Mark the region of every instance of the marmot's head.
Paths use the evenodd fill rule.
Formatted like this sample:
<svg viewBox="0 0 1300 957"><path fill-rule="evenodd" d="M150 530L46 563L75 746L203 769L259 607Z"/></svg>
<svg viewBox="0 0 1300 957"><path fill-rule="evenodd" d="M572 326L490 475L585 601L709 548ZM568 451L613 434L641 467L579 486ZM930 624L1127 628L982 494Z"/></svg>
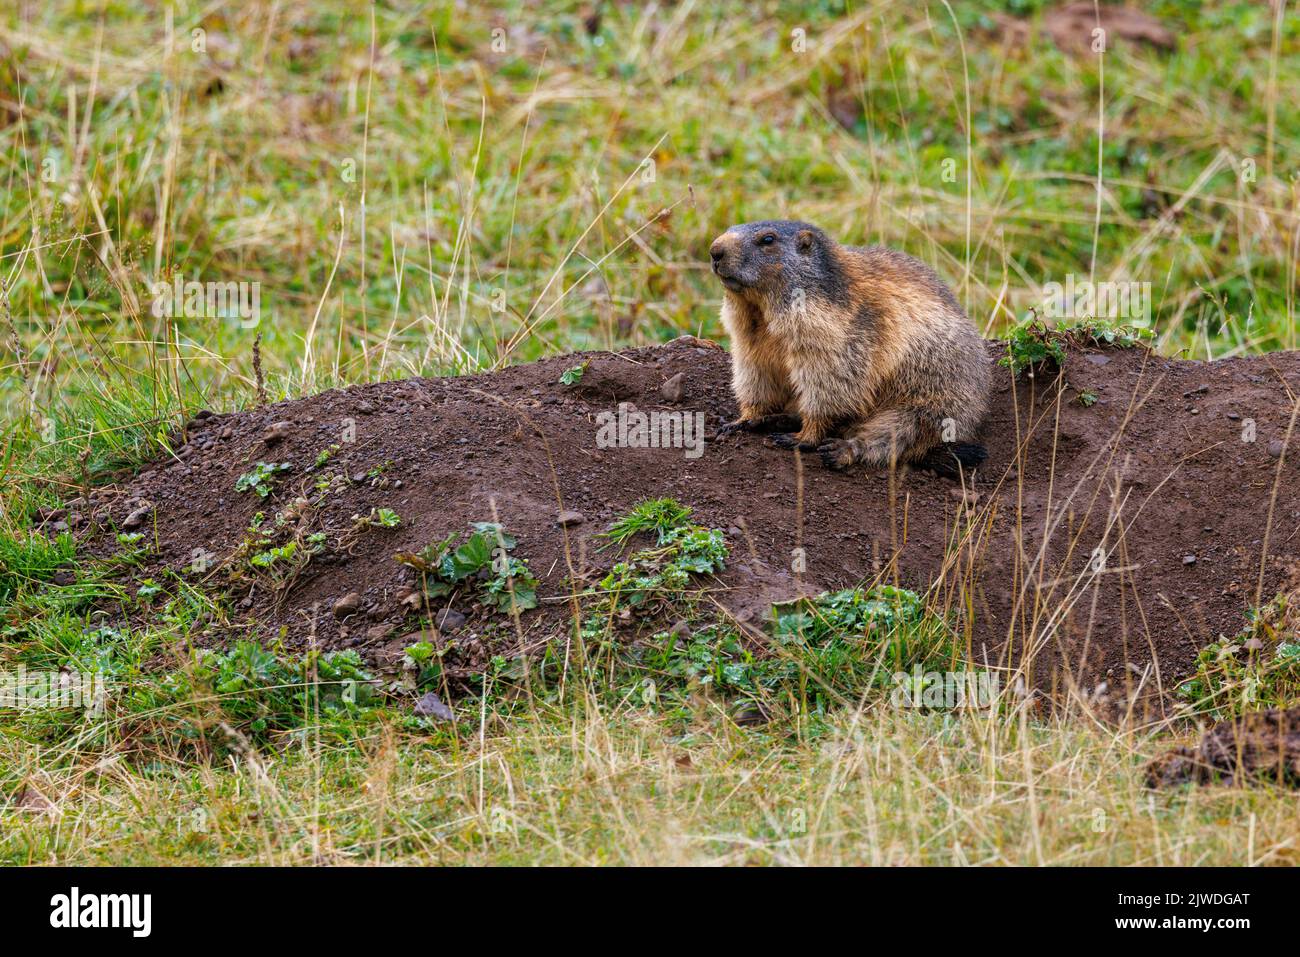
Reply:
<svg viewBox="0 0 1300 957"><path fill-rule="evenodd" d="M831 253L834 244L820 229L807 223L795 221L761 221L733 226L713 241L710 247L713 271L728 291L747 299L756 300L787 299L801 288L807 297L825 293L834 270Z"/></svg>

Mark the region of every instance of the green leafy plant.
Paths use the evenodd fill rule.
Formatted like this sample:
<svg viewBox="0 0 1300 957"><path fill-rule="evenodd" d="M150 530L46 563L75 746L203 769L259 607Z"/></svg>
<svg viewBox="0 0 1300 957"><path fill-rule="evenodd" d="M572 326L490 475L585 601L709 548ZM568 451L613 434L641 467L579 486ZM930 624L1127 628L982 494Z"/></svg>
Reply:
<svg viewBox="0 0 1300 957"><path fill-rule="evenodd" d="M309 532L312 505L304 500L298 500L277 513L270 521L264 512L255 513L242 541L233 552L225 566L228 574L236 581L247 577L250 572L259 579L276 587L282 587L292 582L313 557L321 554L327 549L327 535L321 531Z"/></svg>
<svg viewBox="0 0 1300 957"><path fill-rule="evenodd" d="M278 476L291 469L291 465L287 463L272 463L258 462L250 472L242 474L237 478L235 485L236 491L241 492L254 491L260 498L268 498L272 493Z"/></svg>
<svg viewBox="0 0 1300 957"><path fill-rule="evenodd" d="M106 565L127 566L137 566L142 564L144 558L152 551L152 547L145 534L141 532L120 532L114 537L120 549L107 560Z"/></svg>
<svg viewBox="0 0 1300 957"><path fill-rule="evenodd" d="M961 658L954 631L942 617L930 613L922 597L910 590L881 584L871 588L857 588L828 593L776 607L773 633L777 643L799 670L809 673L828 686L842 691L857 690L868 685L882 687L892 680L892 675L920 666L925 670L950 670Z"/></svg>
<svg viewBox="0 0 1300 957"><path fill-rule="evenodd" d="M137 596L144 601L148 601L162 592L162 586L160 585L151 578L146 578L141 580L137 588Z"/></svg>
<svg viewBox="0 0 1300 957"><path fill-rule="evenodd" d="M292 561L298 551L298 546L296 542L290 541L282 545L258 552L252 555L249 560L254 567L261 568L269 568L279 563L287 563Z"/></svg>
<svg viewBox="0 0 1300 957"><path fill-rule="evenodd" d="M534 608L538 605L537 587L539 581L531 574L526 561L508 556L503 563L498 565L495 575L485 584L481 596L486 603L497 611L507 613L514 607L522 611Z"/></svg>
<svg viewBox="0 0 1300 957"><path fill-rule="evenodd" d="M390 508L372 508L367 516L353 515L353 521L356 525L379 527L389 529L399 527L401 523L399 515Z"/></svg>
<svg viewBox="0 0 1300 957"><path fill-rule="evenodd" d="M1066 349L1068 345L1101 344L1127 348L1143 344L1153 338L1152 330L1101 319L1082 319L1074 322L1051 326L1035 315L1011 328L1006 337L1007 354L999 361L1017 374L1044 366L1059 366L1065 359Z"/></svg>
<svg viewBox="0 0 1300 957"><path fill-rule="evenodd" d="M472 578L481 580L480 599L488 606L498 611L508 611L512 606L522 611L536 607L538 603L536 591L538 582L529 569L526 561L508 555L518 542L497 523L473 523L471 532L461 544L456 544L458 536L453 535L416 553L404 552L394 556L397 561L423 574L425 594L430 598L445 597L457 586Z"/></svg>
<svg viewBox="0 0 1300 957"><path fill-rule="evenodd" d="M1300 701L1300 637L1295 626L1295 612L1284 595L1265 605L1249 612L1247 628L1235 636L1221 639L1202 648L1197 657L1195 673L1177 686L1175 692L1189 713L1208 716L1218 720L1237 716L1247 711L1270 707L1287 708Z"/></svg>
<svg viewBox="0 0 1300 957"><path fill-rule="evenodd" d="M340 449L340 445L336 443L329 446L321 450L317 455L313 463L313 468L319 469L329 462Z"/></svg>
<svg viewBox="0 0 1300 957"><path fill-rule="evenodd" d="M738 630L717 624L711 624L682 635L667 631L653 637L640 663L656 675L660 682L667 678L687 685L695 683L728 692L756 693L762 685L762 665L746 646Z"/></svg>
<svg viewBox="0 0 1300 957"><path fill-rule="evenodd" d="M1049 362L1057 366L1065 360L1065 341L1041 320L1032 317L1010 329L1006 341L1008 353L1000 362L1008 366L1016 373L1036 368Z"/></svg>
<svg viewBox="0 0 1300 957"><path fill-rule="evenodd" d="M194 707L209 701L233 727L259 738L271 731L292 729L316 721L316 717L352 713L371 706L378 700L372 676L354 650L323 653L313 651L293 660L251 641L239 641L228 651L197 650L189 668L169 673L156 682L145 684L134 690L130 706L134 711L153 711L173 715L187 729L193 729Z"/></svg>
<svg viewBox="0 0 1300 957"><path fill-rule="evenodd" d="M596 589L597 602L583 621L582 634L589 646L609 649L639 686L648 680L669 687L705 687L736 697L738 706L762 710L779 698L822 710L834 703L893 686L896 676L919 666L926 672L951 670L960 659L960 648L949 622L929 610L923 598L914 592L886 585L830 592L773 607L770 643L757 643L737 623L725 617L688 627L685 622L700 622L698 577L723 570L729 554L723 532L689 523L690 509L669 498L643 502L611 525L605 536L623 545L642 533L653 541L614 565ZM612 634L630 610L636 620L675 618L679 625L644 640L613 639Z"/></svg>
<svg viewBox="0 0 1300 957"><path fill-rule="evenodd" d="M723 571L728 554L728 549L722 531L693 525L683 525L664 534L660 544L637 551L624 560L616 563L599 585L615 605L637 607L659 602L674 602L690 584L691 576Z"/></svg>
<svg viewBox="0 0 1300 957"><path fill-rule="evenodd" d="M448 643L440 649L430 642L421 641L404 648L404 665L416 673L416 688L439 680L442 675L442 656L449 650L454 647L454 643Z"/></svg>
<svg viewBox="0 0 1300 957"><path fill-rule="evenodd" d="M704 686L755 703L794 697L816 710L824 710L838 701L858 699L867 690L891 688L895 675L918 666L925 672L952 669L959 656L954 634L945 619L928 611L920 595L890 585L830 592L774 608L773 644L763 651L726 620L691 629L657 633L639 653L637 663L663 683Z"/></svg>
<svg viewBox="0 0 1300 957"><path fill-rule="evenodd" d="M560 384L568 386L578 383L582 378L589 365L589 362L585 362L572 366L566 369L559 378Z"/></svg>

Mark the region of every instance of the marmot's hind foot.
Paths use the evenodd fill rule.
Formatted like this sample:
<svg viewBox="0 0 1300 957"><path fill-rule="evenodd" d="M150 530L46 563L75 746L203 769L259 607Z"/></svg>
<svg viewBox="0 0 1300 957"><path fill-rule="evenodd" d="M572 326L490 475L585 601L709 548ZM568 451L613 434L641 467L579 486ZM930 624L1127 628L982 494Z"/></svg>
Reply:
<svg viewBox="0 0 1300 957"><path fill-rule="evenodd" d="M816 449L826 467L835 470L843 470L853 465L857 460L857 453L852 440L835 439L823 443Z"/></svg>
<svg viewBox="0 0 1300 957"><path fill-rule="evenodd" d="M915 464L918 468L931 470L940 476L956 479L964 473L968 475L987 459L987 449L981 445L965 443L943 443L934 447Z"/></svg>

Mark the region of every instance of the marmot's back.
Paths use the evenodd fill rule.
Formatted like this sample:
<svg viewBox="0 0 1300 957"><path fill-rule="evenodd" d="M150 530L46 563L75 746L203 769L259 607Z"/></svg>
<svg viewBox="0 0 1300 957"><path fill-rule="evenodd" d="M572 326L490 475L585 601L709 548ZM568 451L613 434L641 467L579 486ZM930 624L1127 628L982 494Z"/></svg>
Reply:
<svg viewBox="0 0 1300 957"><path fill-rule="evenodd" d="M956 434L965 437L974 433L986 413L992 369L981 337L948 286L931 267L910 255L880 246L863 247L840 247L846 258L859 261L863 277L857 288L862 299L858 309L866 308L877 315L881 364L875 369L879 377L875 395L877 405L903 405L926 409L955 423Z"/></svg>

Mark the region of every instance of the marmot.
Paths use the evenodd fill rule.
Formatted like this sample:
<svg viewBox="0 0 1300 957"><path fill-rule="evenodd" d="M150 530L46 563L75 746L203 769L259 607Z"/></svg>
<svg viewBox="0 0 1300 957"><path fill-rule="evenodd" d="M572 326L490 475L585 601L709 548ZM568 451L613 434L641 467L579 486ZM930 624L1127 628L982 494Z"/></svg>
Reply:
<svg viewBox="0 0 1300 957"><path fill-rule="evenodd" d="M712 268L726 289L721 317L732 341L734 390L741 416L718 431L795 432L774 438L778 445L819 452L828 467L844 468L855 463L888 469L906 463L954 477L977 466L987 456L984 447L970 443L987 409L991 370L983 340L943 281L931 268L911 256L883 247L843 247L813 225L793 221L762 221L732 227L711 243Z"/></svg>

